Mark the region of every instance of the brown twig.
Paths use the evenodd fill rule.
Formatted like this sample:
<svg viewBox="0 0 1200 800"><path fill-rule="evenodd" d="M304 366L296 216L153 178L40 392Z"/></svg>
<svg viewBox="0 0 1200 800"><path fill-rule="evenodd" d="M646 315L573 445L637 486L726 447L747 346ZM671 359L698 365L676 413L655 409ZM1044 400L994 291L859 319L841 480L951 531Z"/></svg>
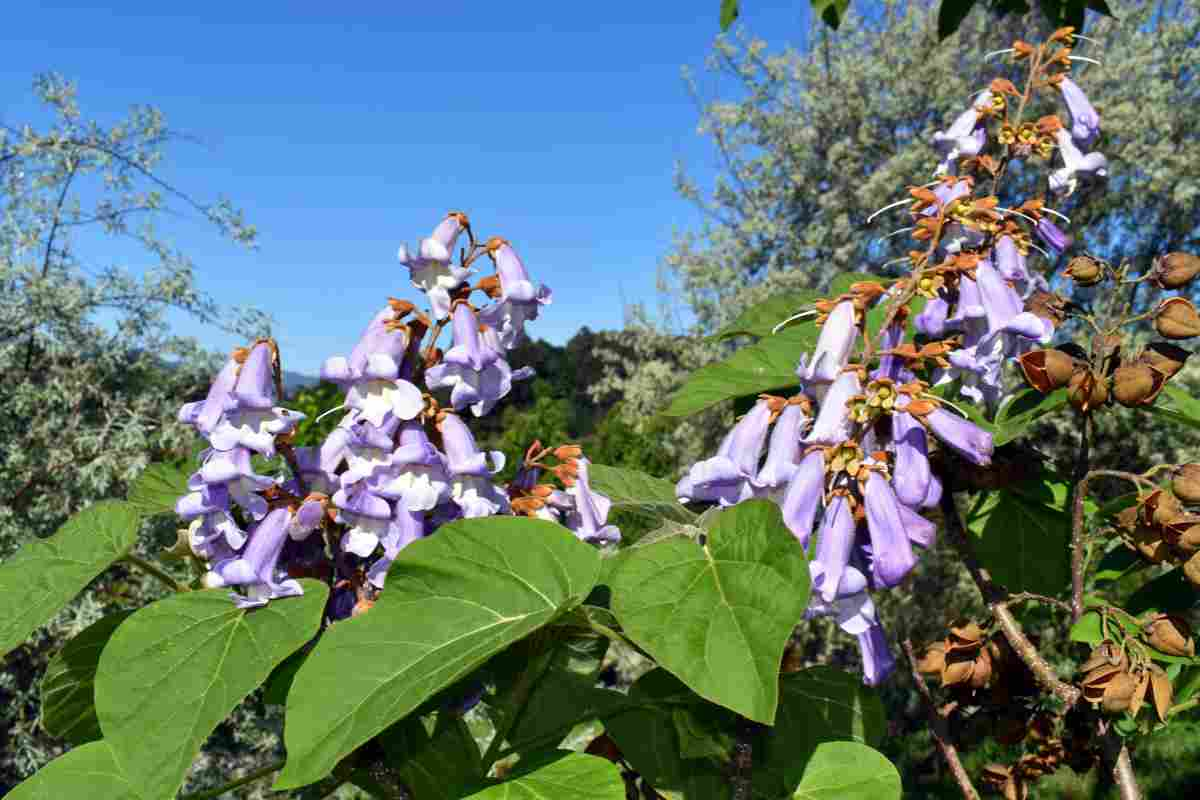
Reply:
<svg viewBox="0 0 1200 800"><path fill-rule="evenodd" d="M956 747L949 739L948 722L944 715L939 712L933 697L919 669L917 659L910 639L905 639L902 644L914 682L925 703L932 737L943 759L947 764L963 795L968 800L979 800L979 795L958 756Z"/></svg>
<svg viewBox="0 0 1200 800"><path fill-rule="evenodd" d="M1083 613L1083 600L1085 564L1084 508L1089 473L1090 443L1092 432L1092 419L1090 413L1084 413L1082 417L1079 448L1075 472L1075 489L1073 501L1071 550L1071 573L1072 579L1071 602L1072 623L1077 622Z"/></svg>

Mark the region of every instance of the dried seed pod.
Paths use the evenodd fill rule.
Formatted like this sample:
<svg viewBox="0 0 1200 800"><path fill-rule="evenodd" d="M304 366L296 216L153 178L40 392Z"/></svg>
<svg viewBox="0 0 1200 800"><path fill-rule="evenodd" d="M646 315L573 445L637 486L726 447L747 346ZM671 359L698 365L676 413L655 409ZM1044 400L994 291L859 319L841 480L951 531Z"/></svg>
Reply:
<svg viewBox="0 0 1200 800"><path fill-rule="evenodd" d="M1189 558L1183 565L1183 572L1185 576L1192 585L1200 588L1200 553L1196 553Z"/></svg>
<svg viewBox="0 0 1200 800"><path fill-rule="evenodd" d="M1112 391L1114 399L1123 406L1136 407L1152 403L1166 383L1166 376L1146 364L1129 364L1116 369L1112 377Z"/></svg>
<svg viewBox="0 0 1200 800"><path fill-rule="evenodd" d="M1165 342L1154 342L1147 346L1138 358L1139 362L1147 365L1162 373L1168 380L1179 372L1190 355L1190 352L1176 345Z"/></svg>
<svg viewBox="0 0 1200 800"><path fill-rule="evenodd" d="M1153 664L1149 666L1151 693L1159 720L1165 722L1173 700L1173 689L1170 679L1159 666Z"/></svg>
<svg viewBox="0 0 1200 800"><path fill-rule="evenodd" d="M1018 362L1028 382L1032 387L1045 394L1068 384L1076 368L1076 360L1069 355L1057 349L1034 350L1019 357Z"/></svg>
<svg viewBox="0 0 1200 800"><path fill-rule="evenodd" d="M1093 649L1088 659L1079 669L1079 673L1088 673L1102 667L1113 667L1125 669L1128 664L1127 656L1112 640L1105 640Z"/></svg>
<svg viewBox="0 0 1200 800"><path fill-rule="evenodd" d="M1200 272L1200 257L1187 253L1175 252L1157 259L1152 267L1151 280L1162 289L1179 289L1188 285Z"/></svg>
<svg viewBox="0 0 1200 800"><path fill-rule="evenodd" d="M1104 269L1102 264L1095 259L1085 255L1074 257L1069 263L1064 274L1080 286L1086 287L1095 285L1104 279Z"/></svg>
<svg viewBox="0 0 1200 800"><path fill-rule="evenodd" d="M1184 526L1174 522L1171 527L1177 530L1175 539L1173 543L1175 547L1189 554L1200 551L1200 518L1188 517Z"/></svg>
<svg viewBox="0 0 1200 800"><path fill-rule="evenodd" d="M943 688L964 684L970 681L974 668L974 658L969 655L956 654L948 657L941 676L941 681Z"/></svg>
<svg viewBox="0 0 1200 800"><path fill-rule="evenodd" d="M1130 534L1130 538L1135 549L1147 559L1153 563L1161 563L1171 558L1170 547L1159 527L1145 524L1138 524Z"/></svg>
<svg viewBox="0 0 1200 800"><path fill-rule="evenodd" d="M1193 657L1195 653L1195 644L1190 627L1186 621L1176 616L1165 614L1156 614L1144 627L1145 638L1148 643L1160 651L1169 655L1184 657Z"/></svg>
<svg viewBox="0 0 1200 800"><path fill-rule="evenodd" d="M973 689L981 689L986 688L991 681L994 674L992 659L988 649L984 648L980 650L973 663L969 684Z"/></svg>
<svg viewBox="0 0 1200 800"><path fill-rule="evenodd" d="M1168 524L1183 515L1183 509L1177 498L1172 494L1159 489L1154 491L1142 501L1142 518L1145 522L1156 525L1163 525Z"/></svg>
<svg viewBox="0 0 1200 800"><path fill-rule="evenodd" d="M944 642L937 642L930 645L921 656L917 663L918 671L925 675L941 674L945 668L946 662L946 648Z"/></svg>
<svg viewBox="0 0 1200 800"><path fill-rule="evenodd" d="M1025 310L1030 312L1043 319L1050 321L1056 328L1065 321L1067 314L1066 300L1058 295L1044 291L1036 291L1029 296L1025 303Z"/></svg>
<svg viewBox="0 0 1200 800"><path fill-rule="evenodd" d="M1075 408L1082 412L1086 413L1104 404L1108 397L1107 379L1091 370L1081 369L1073 374L1068 384L1069 390L1068 399Z"/></svg>
<svg viewBox="0 0 1200 800"><path fill-rule="evenodd" d="M1150 684L1151 675L1148 670L1143 670L1135 675L1137 682L1135 690L1130 700L1129 710L1132 715L1136 717L1143 703Z"/></svg>
<svg viewBox="0 0 1200 800"><path fill-rule="evenodd" d="M960 620L951 625L945 644L947 653L951 653L977 650L982 646L984 638L982 630L978 624L972 621Z"/></svg>
<svg viewBox="0 0 1200 800"><path fill-rule="evenodd" d="M1130 706L1133 695L1137 688L1137 681L1130 673L1122 671L1114 674L1105 686L1101 700L1101 708L1110 713L1119 713L1127 710Z"/></svg>
<svg viewBox="0 0 1200 800"><path fill-rule="evenodd" d="M1176 472L1171 487L1174 494L1186 503L1193 504L1200 504L1200 464L1188 463L1180 466Z"/></svg>
<svg viewBox="0 0 1200 800"><path fill-rule="evenodd" d="M1200 315L1193 304L1184 297L1172 297L1162 301L1159 305L1154 318L1154 325L1157 332L1165 338L1175 340L1191 338L1200 335Z"/></svg>
<svg viewBox="0 0 1200 800"><path fill-rule="evenodd" d="M1001 716L997 719L994 731L994 736L1001 744L1013 745L1023 741L1028 731L1027 720L1022 716L1009 714Z"/></svg>

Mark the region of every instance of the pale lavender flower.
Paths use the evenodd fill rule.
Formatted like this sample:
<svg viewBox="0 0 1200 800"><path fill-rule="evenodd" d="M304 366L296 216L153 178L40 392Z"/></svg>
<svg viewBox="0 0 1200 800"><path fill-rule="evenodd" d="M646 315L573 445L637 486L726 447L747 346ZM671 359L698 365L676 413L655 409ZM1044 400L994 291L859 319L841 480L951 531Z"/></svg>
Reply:
<svg viewBox="0 0 1200 800"><path fill-rule="evenodd" d="M227 451L207 450L200 469L189 478L188 487L190 491L200 491L205 485L223 484L234 501L256 519L261 519L267 512L267 502L256 493L274 485L273 479L255 473L252 468L250 451L242 446Z"/></svg>
<svg viewBox="0 0 1200 800"><path fill-rule="evenodd" d="M350 526L342 537L340 545L343 550L361 557L370 557L386 533L392 509L387 501L371 492L363 482L350 487L337 490L331 501L337 509L337 522Z"/></svg>
<svg viewBox="0 0 1200 800"><path fill-rule="evenodd" d="M620 541L621 535L616 525L607 524L607 518L612 504L610 499L591 488L588 468L589 462L585 457L578 457L576 461L577 473L574 485L565 492L573 499L572 510L566 516L565 525L580 539L587 542L606 544L612 544Z"/></svg>
<svg viewBox="0 0 1200 800"><path fill-rule="evenodd" d="M412 512L431 510L441 502L449 498L450 484L444 457L430 442L422 425L414 421L404 423L400 430L398 446L390 456L389 466L378 483L376 490L381 496L398 501L400 505Z"/></svg>
<svg viewBox="0 0 1200 800"><path fill-rule="evenodd" d="M1000 274L1005 280L1026 283L1031 279L1027 270L1025 257L1018 248L1012 237L1007 235L1001 235L996 240L994 251L996 267Z"/></svg>
<svg viewBox="0 0 1200 800"><path fill-rule="evenodd" d="M227 411L232 411L237 405L233 392L237 379L240 366L239 361L231 356L215 378L204 401L185 404L180 410L178 417L179 421L194 426L196 430L207 437L215 428Z"/></svg>
<svg viewBox="0 0 1200 800"><path fill-rule="evenodd" d="M1040 218L1035 227L1035 232L1041 241L1057 255L1064 251L1071 246L1073 239L1047 218Z"/></svg>
<svg viewBox="0 0 1200 800"><path fill-rule="evenodd" d="M817 511L822 501L825 487L825 460L822 451L815 449L804 456L789 483L781 507L784 522L803 547L807 549Z"/></svg>
<svg viewBox="0 0 1200 800"><path fill-rule="evenodd" d="M286 578L277 563L288 533L292 513L286 508L279 508L272 511L250 531L248 544L240 556L215 563L203 579L207 588L242 586L246 591L245 595L233 594L237 607L246 608L265 605L271 599L301 595L304 591L297 580Z"/></svg>
<svg viewBox="0 0 1200 800"><path fill-rule="evenodd" d="M723 506L730 506L755 496L758 489L756 480L771 414L769 401L761 398L752 410L729 431L715 455L694 465L676 485L676 494L681 502L706 501L717 501Z"/></svg>
<svg viewBox="0 0 1200 800"><path fill-rule="evenodd" d="M802 355L796 372L803 383L829 383L835 381L847 363L858 335L858 330L853 302L847 300L837 304L824 322L815 348L810 359L807 353Z"/></svg>
<svg viewBox="0 0 1200 800"><path fill-rule="evenodd" d="M844 495L836 494L831 500L824 513L820 531L818 535L816 555L814 559L820 566L825 577L819 595L827 602L833 601L837 595L837 589L848 566L855 542L856 525L849 501Z"/></svg>
<svg viewBox="0 0 1200 800"><path fill-rule="evenodd" d="M829 389L820 406L814 425L804 441L809 444L835 445L845 441L848 437L851 425L848 405L850 398L863 392L857 371L849 370L841 373Z"/></svg>
<svg viewBox="0 0 1200 800"><path fill-rule="evenodd" d="M924 421L938 438L972 463L982 466L990 464L994 446L992 436L971 422L941 408L936 408L923 417Z"/></svg>
<svg viewBox="0 0 1200 800"><path fill-rule="evenodd" d="M798 467L802 434L810 419L807 404L788 403L775 421L771 434L767 457L757 477L757 485L773 490L778 489L788 483Z"/></svg>
<svg viewBox="0 0 1200 800"><path fill-rule="evenodd" d="M947 325L947 319L949 312L949 305L945 299L940 296L928 300L922 312L914 318L914 325L919 332L931 338L938 338L944 335Z"/></svg>
<svg viewBox="0 0 1200 800"><path fill-rule="evenodd" d="M468 269L453 265L453 251L456 240L465 228L466 217L456 212L448 215L435 229L431 236L421 241L417 254L410 253L406 245L401 245L398 251L398 260L409 269L413 285L425 292L429 299L434 318L438 320L446 318L450 311L450 291L464 282L469 274Z"/></svg>
<svg viewBox="0 0 1200 800"><path fill-rule="evenodd" d="M442 361L426 372L426 383L430 390L451 388L451 406L457 411L469 407L476 417L484 416L494 408L497 402L512 390L512 371L508 364L495 349L486 345L481 339L476 315L466 303L458 303L453 312L453 345L444 355Z"/></svg>
<svg viewBox="0 0 1200 800"><path fill-rule="evenodd" d="M900 504L888 480L880 472L872 471L867 478L863 492L868 531L870 535L872 559L871 568L874 581L879 585L886 587L896 586L904 579L917 563L904 527Z"/></svg>
<svg viewBox="0 0 1200 800"><path fill-rule="evenodd" d="M505 458L500 451L480 452L470 431L457 415L447 413L440 420L438 427L442 434L447 467L451 479L450 486L451 499L461 510L463 516L469 518L486 516L506 512L509 507L507 494L490 479L490 475L503 469Z"/></svg>
<svg viewBox="0 0 1200 800"><path fill-rule="evenodd" d="M1078 185L1078 175L1101 177L1107 177L1107 161L1104 155L1098 152L1091 152L1084 155L1071 139L1071 135L1062 128L1054 133L1059 146L1059 150L1065 165L1049 174L1049 188L1056 193L1070 195L1075 191Z"/></svg>
<svg viewBox="0 0 1200 800"><path fill-rule="evenodd" d="M1089 147L1099 135L1100 121L1099 115L1081 88L1068 77L1064 76L1059 84L1059 88L1068 107L1072 120L1071 136L1084 147Z"/></svg>
<svg viewBox="0 0 1200 800"><path fill-rule="evenodd" d="M907 506L918 507L928 493L932 473L928 458L928 448L925 428L911 415L901 409L899 401L891 417L895 459L892 475L892 483L898 499Z"/></svg>
<svg viewBox="0 0 1200 800"><path fill-rule="evenodd" d="M552 303L552 291L543 285L535 288L521 260L508 241L497 238L487 242L487 252L495 264L500 283L500 297L495 304L483 309L479 315L483 322L497 331L500 343L506 349L511 349L521 341L525 335L524 327L527 322L537 319L541 306Z"/></svg>
<svg viewBox="0 0 1200 800"><path fill-rule="evenodd" d="M408 510L403 504L397 503L393 515L380 542L384 550L383 555L376 559L367 572L367 579L378 588L383 588L389 568L395 559L404 548L425 535L425 521L423 512Z"/></svg>
<svg viewBox="0 0 1200 800"><path fill-rule="evenodd" d="M972 106L960 114L946 131L936 131L931 144L943 157L935 173L940 175L951 172L959 158L976 156L981 152L986 144L986 131L981 120L981 109L990 105L992 101L992 93L986 90L977 95Z"/></svg>

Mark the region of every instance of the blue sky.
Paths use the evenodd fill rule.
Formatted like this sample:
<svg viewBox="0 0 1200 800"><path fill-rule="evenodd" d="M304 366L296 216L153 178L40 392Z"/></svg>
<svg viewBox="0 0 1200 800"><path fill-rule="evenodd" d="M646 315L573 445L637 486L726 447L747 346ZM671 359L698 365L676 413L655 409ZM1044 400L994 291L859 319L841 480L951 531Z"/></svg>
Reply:
<svg viewBox="0 0 1200 800"><path fill-rule="evenodd" d="M202 287L224 304L254 304L273 314L287 368L314 374L325 356L346 352L388 294L417 299L394 255L402 240L414 245L451 208L466 210L481 235L501 234L512 241L536 279L554 288L556 300L530 332L561 343L583 324L598 330L622 325L622 302L653 301L657 266L676 229L696 228L700 217L672 188L673 163L681 159L705 184L717 163L709 142L696 133L697 113L679 73L688 64L698 75L717 29L718 0L589 3L551 2L212 2L175 11L176 4L126 0L111 4L41 1L10 8L0 40L0 119L11 125L37 118L28 87L35 71L56 70L77 81L83 113L111 123L133 103L160 106L173 127L199 138L200 144L181 143L170 154L166 175L199 197L227 194L261 230L260 250L247 254L188 219L163 224L170 239L194 258ZM804 0L747 0L740 25L778 47L800 43L809 21ZM219 349L235 342L182 319L178 328ZM111 244L105 254L139 269L134 253ZM700 77L707 92L722 89Z"/></svg>

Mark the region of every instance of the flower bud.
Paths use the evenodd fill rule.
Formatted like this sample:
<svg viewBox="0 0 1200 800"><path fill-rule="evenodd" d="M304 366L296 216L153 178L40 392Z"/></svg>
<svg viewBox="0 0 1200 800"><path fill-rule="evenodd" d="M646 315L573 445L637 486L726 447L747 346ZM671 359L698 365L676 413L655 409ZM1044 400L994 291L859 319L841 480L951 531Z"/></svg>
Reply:
<svg viewBox="0 0 1200 800"><path fill-rule="evenodd" d="M1189 284L1200 272L1200 257L1187 253L1175 252L1156 260L1152 269L1152 281L1162 289L1180 289Z"/></svg>
<svg viewBox="0 0 1200 800"><path fill-rule="evenodd" d="M1191 338L1200 335L1200 315L1193 304L1188 300L1182 297L1171 297L1161 302L1155 314L1154 324L1156 331L1165 338L1174 340Z"/></svg>
<svg viewBox="0 0 1200 800"><path fill-rule="evenodd" d="M1069 263L1064 274L1075 282L1078 286L1086 287L1095 285L1103 280L1104 276L1103 266L1097 260L1085 255L1074 257Z"/></svg>
<svg viewBox="0 0 1200 800"><path fill-rule="evenodd" d="M1190 355L1189 351L1172 344L1164 342L1154 342L1147 346L1138 358L1139 362L1147 365L1160 372L1169 379L1179 372Z"/></svg>
<svg viewBox="0 0 1200 800"><path fill-rule="evenodd" d="M1190 626L1181 618L1165 614L1156 614L1144 627L1146 641L1152 646L1158 650L1169 655L1189 658L1195 655L1195 643L1191 636Z"/></svg>
<svg viewBox="0 0 1200 800"><path fill-rule="evenodd" d="M1123 406L1133 407L1151 404L1166 383L1165 375L1144 364L1131 364L1117 368L1112 377L1112 390L1114 399Z"/></svg>
<svg viewBox="0 0 1200 800"><path fill-rule="evenodd" d="M1102 376L1088 369L1081 369L1073 374L1068 383L1069 390L1068 399L1073 406L1080 411L1086 413L1106 402L1108 398L1108 391L1107 380Z"/></svg>
<svg viewBox="0 0 1200 800"><path fill-rule="evenodd" d="M1200 464L1194 463L1189 463L1180 466L1175 475L1171 487L1173 493L1185 503L1194 504L1200 503Z"/></svg>
<svg viewBox="0 0 1200 800"><path fill-rule="evenodd" d="M1070 355L1055 349L1029 351L1019 357L1018 361L1029 384L1043 394L1047 394L1069 383L1076 366L1075 361Z"/></svg>

